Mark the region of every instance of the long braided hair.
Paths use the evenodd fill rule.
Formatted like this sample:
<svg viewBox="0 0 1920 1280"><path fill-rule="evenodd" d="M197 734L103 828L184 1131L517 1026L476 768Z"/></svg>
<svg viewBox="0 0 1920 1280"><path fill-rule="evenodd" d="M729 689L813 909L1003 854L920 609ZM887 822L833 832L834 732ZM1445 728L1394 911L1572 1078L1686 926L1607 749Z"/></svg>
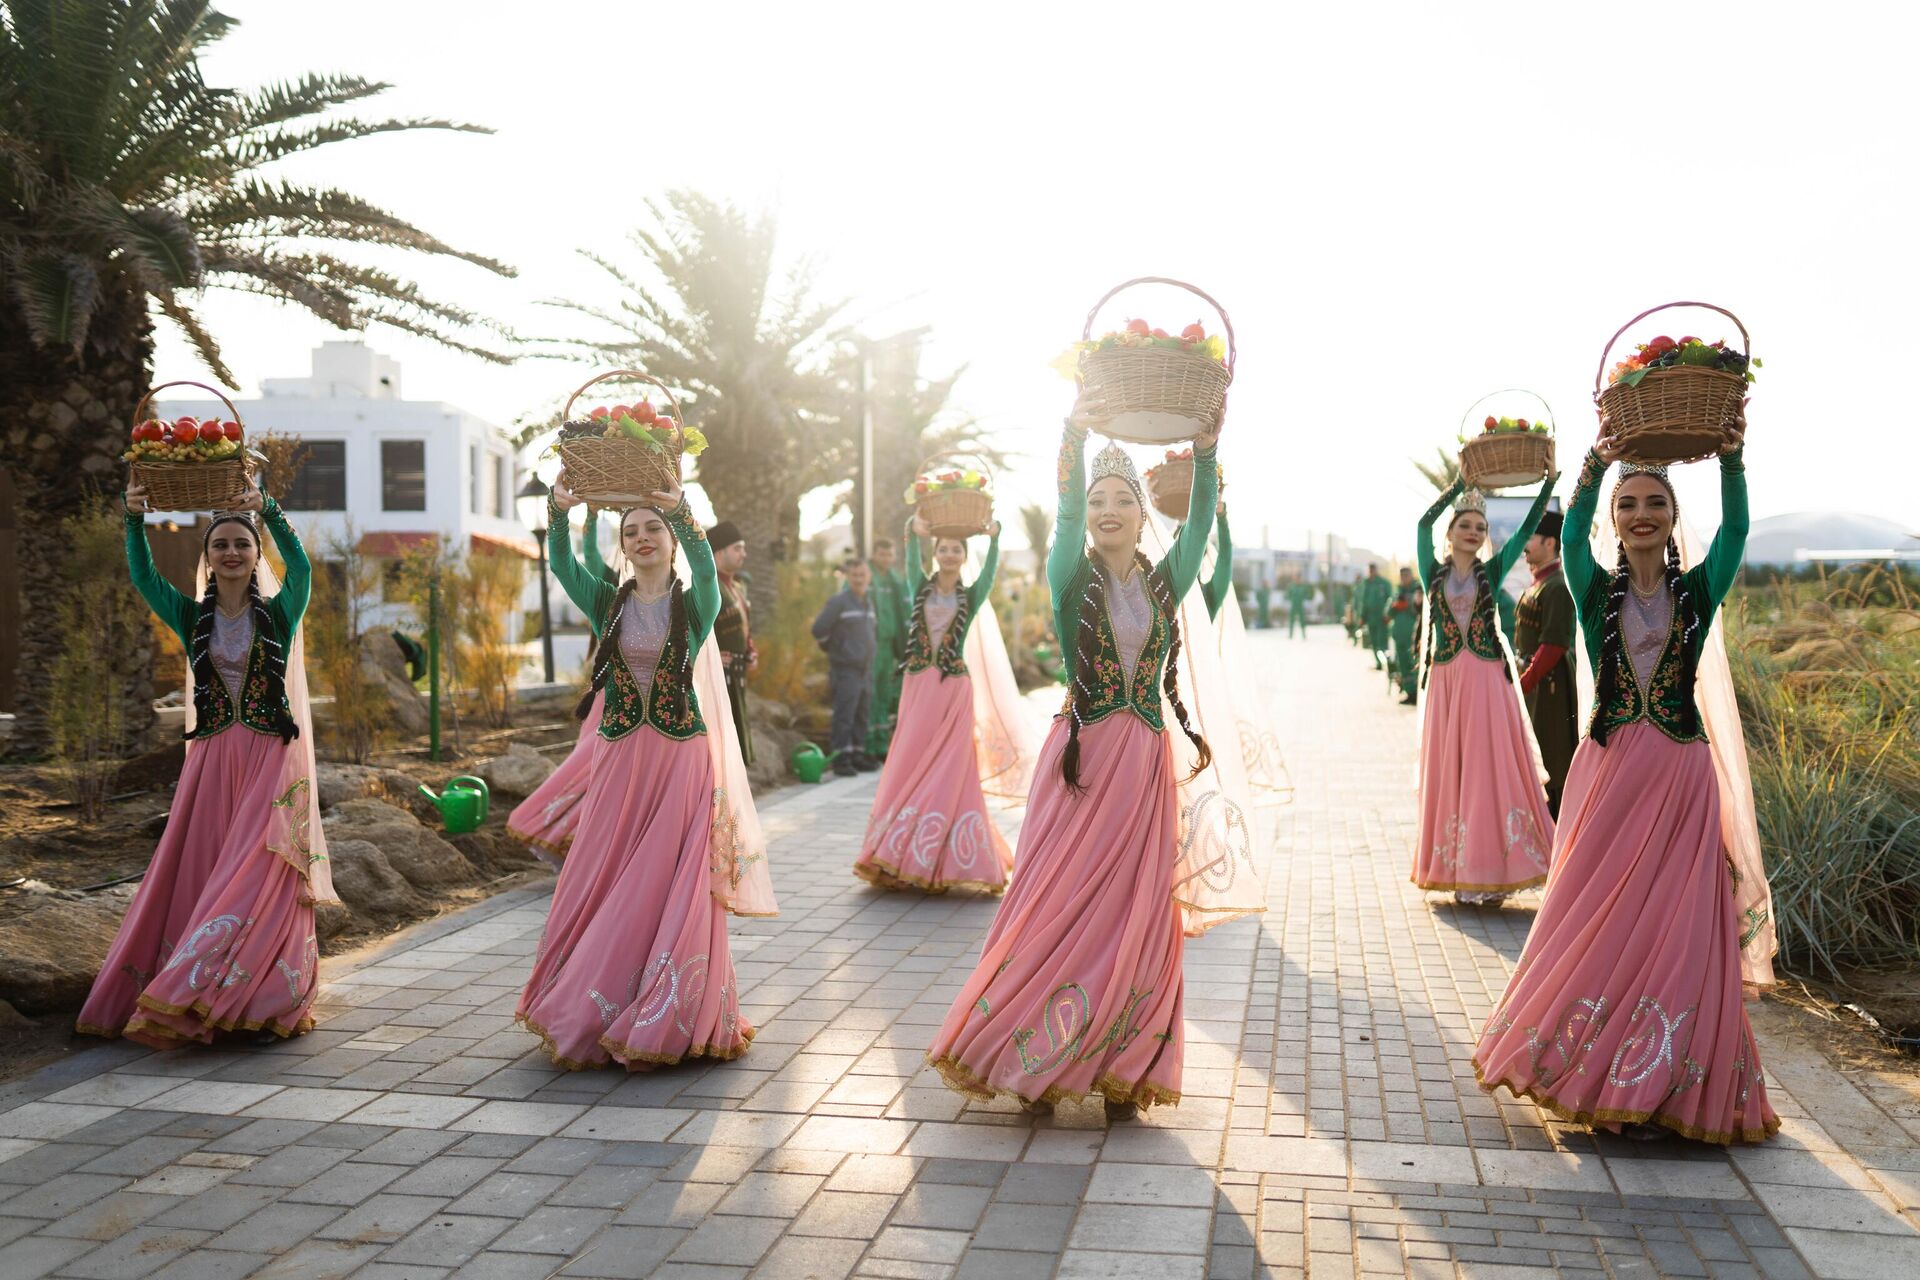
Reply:
<svg viewBox="0 0 1920 1280"><path fill-rule="evenodd" d="M677 554L677 542L670 542L669 575L669 620L666 638L655 671L669 671L675 676L669 689L675 715L683 713L691 691L693 655L688 638L688 621L682 583L672 570ZM636 587L636 579L630 572L622 575L610 607L607 623L590 656L591 682L574 709L575 719L584 721L591 711L594 698L603 691L611 679L614 661L619 655L619 637L624 615L624 605ZM650 511L664 519L665 514L652 507L630 508L621 514L621 525L634 510Z"/></svg>
<svg viewBox="0 0 1920 1280"><path fill-rule="evenodd" d="M1611 731L1601 711L1617 699L1628 661L1620 615L1631 583L1624 541L1616 540L1616 568L1610 582L1603 624L1600 665L1589 732L1595 743L1606 746ZM1701 623L1682 571L1677 540L1671 532L1666 544L1664 578L1680 632L1681 650L1680 688L1688 692L1681 713L1681 731L1690 736L1700 732L1699 710L1691 692L1696 678L1698 657L1694 639ZM1677 526L1679 508L1670 483L1655 475L1666 489ZM1627 476L1615 484L1611 506Z"/></svg>
<svg viewBox="0 0 1920 1280"><path fill-rule="evenodd" d="M1475 558L1472 569L1476 579L1476 597L1469 615L1468 627L1463 630L1462 641L1466 640L1465 632L1484 610L1497 619L1497 607L1494 602L1492 584L1485 561ZM1451 609L1451 603L1446 594L1445 585L1451 574L1451 556L1436 561L1431 577L1432 583L1428 590L1427 608ZM1431 671L1434 651L1439 646L1441 628L1433 623L1433 616L1429 612L1424 620L1427 624L1426 642L1422 649L1422 670L1420 684L1425 689ZM1494 643L1505 652L1505 642L1496 624L1494 631ZM1510 684L1514 676L1510 664L1503 661L1500 665L1504 675ZM1460 513L1456 513L1448 528L1449 534Z"/></svg>
<svg viewBox="0 0 1920 1280"><path fill-rule="evenodd" d="M194 680L195 730L210 723L212 693L221 680L213 665L210 648L218 605L217 581L212 571L209 550L213 532L223 524L241 524L253 535L257 554L264 554L257 523L244 513L229 513L216 517L203 536L202 560L208 565L205 588L198 604L189 660ZM257 571L248 578L247 593L255 644L259 646L268 683L266 712L271 730L285 742L291 742L300 732L287 708L285 688L287 660L286 638L279 635L260 591Z"/></svg>
<svg viewBox="0 0 1920 1280"><path fill-rule="evenodd" d="M966 584L956 579L957 611L944 636L939 650L935 657L935 664L941 671L942 679L946 678L947 668L957 663L971 612L971 603ZM910 619L907 649L908 656L922 648L932 648L926 619L925 606L934 589L937 575L928 575L916 593ZM903 657L897 667L903 671L909 658Z"/></svg>
<svg viewBox="0 0 1920 1280"><path fill-rule="evenodd" d="M1078 793L1085 789L1079 778L1080 734L1094 699L1084 677L1097 656L1099 619L1105 617L1110 586L1107 569L1097 556L1087 554L1087 581L1079 606L1069 710L1069 738L1062 756L1061 774L1070 789ZM1178 601L1173 598L1170 583L1156 571L1144 553L1135 550L1135 564L1145 579L1156 608L1167 621L1170 638L1163 679L1163 693L1174 711L1177 724L1198 752L1189 780L1212 763L1212 751L1204 737L1193 728L1178 689L1177 661L1183 644L1178 618ZM1123 677L1130 683L1134 673L1126 672Z"/></svg>

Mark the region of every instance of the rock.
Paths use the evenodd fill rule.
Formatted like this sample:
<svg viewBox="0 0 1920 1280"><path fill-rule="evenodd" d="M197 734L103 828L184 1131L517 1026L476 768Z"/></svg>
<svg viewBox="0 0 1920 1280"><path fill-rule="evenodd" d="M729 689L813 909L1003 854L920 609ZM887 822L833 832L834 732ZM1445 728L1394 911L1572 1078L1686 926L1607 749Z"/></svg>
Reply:
<svg viewBox="0 0 1920 1280"><path fill-rule="evenodd" d="M353 920L353 911L341 902L329 902L315 904L315 923L317 939L324 942L340 934Z"/></svg>
<svg viewBox="0 0 1920 1280"><path fill-rule="evenodd" d="M184 763L185 743L176 737L173 741L125 761L116 770L112 785L113 793L121 793L142 790L171 790L176 783Z"/></svg>
<svg viewBox="0 0 1920 1280"><path fill-rule="evenodd" d="M490 876L501 876L536 868L542 865L529 848L508 836L503 827L490 825L477 831L450 837L450 842L474 865Z"/></svg>
<svg viewBox="0 0 1920 1280"><path fill-rule="evenodd" d="M36 1029L38 1024L18 1011L10 1002L0 999L0 1032L14 1031L15 1032Z"/></svg>
<svg viewBox="0 0 1920 1280"><path fill-rule="evenodd" d="M376 846L394 870L416 888L431 889L472 884L481 879L475 868L452 846L418 821L411 813L380 800L356 798L333 807L323 817L328 841L366 840Z"/></svg>
<svg viewBox="0 0 1920 1280"><path fill-rule="evenodd" d="M505 754L480 762L472 771L487 783L491 792L523 797L531 794L556 769L556 764L536 750L524 743L514 743Z"/></svg>
<svg viewBox="0 0 1920 1280"><path fill-rule="evenodd" d="M425 733L429 730L430 716L427 700L414 686L408 675L407 663L389 628L375 628L363 633L359 640L361 678L384 691L391 725L405 737Z"/></svg>
<svg viewBox="0 0 1920 1280"><path fill-rule="evenodd" d="M335 889L351 914L351 922L358 927L384 926L426 914L428 903L394 867L378 845L361 838L337 838L329 831L329 856ZM342 921L335 933L347 923Z"/></svg>
<svg viewBox="0 0 1920 1280"><path fill-rule="evenodd" d="M415 791L413 778L396 769L327 761L317 763L316 781L323 810L353 799L383 799L397 804L410 803Z"/></svg>
<svg viewBox="0 0 1920 1280"><path fill-rule="evenodd" d="M78 898L62 895L36 895L27 911L9 919L0 931L0 998L27 1015L74 1010L84 1002L137 886L130 884Z"/></svg>

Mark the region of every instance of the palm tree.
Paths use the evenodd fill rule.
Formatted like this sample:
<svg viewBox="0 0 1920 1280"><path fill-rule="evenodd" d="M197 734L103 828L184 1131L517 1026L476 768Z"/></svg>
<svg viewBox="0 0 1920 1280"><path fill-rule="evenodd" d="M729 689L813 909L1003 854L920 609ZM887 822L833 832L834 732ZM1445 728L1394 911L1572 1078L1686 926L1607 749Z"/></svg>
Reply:
<svg viewBox="0 0 1920 1280"><path fill-rule="evenodd" d="M1433 464L1424 463L1418 459L1410 459L1411 464L1436 490L1444 492L1452 487L1459 475L1458 456L1436 446L1436 460Z"/></svg>
<svg viewBox="0 0 1920 1280"><path fill-rule="evenodd" d="M1034 556L1036 582L1044 580L1046 560L1053 529L1053 513L1042 504L1024 504L1019 512L1024 530Z"/></svg>
<svg viewBox="0 0 1920 1280"><path fill-rule="evenodd" d="M640 259L634 270L590 251L582 251L615 285L614 297L605 304L554 299L547 304L599 324L602 336L555 340L554 348L598 365L640 368L674 388L690 425L700 426L710 442L695 472L719 516L737 524L748 546L751 564L763 565L797 551L798 499L817 482L817 458L845 432L849 409L832 369L828 325L846 303L814 297L815 267L803 258L776 280L777 220L689 191L677 190L648 205L653 225L639 228L630 237ZM751 589L754 607L769 618L776 596L773 572L755 572Z"/></svg>
<svg viewBox="0 0 1920 1280"><path fill-rule="evenodd" d="M486 343L500 332L477 314L427 296L410 280L341 255L342 246L366 245L457 258L499 275L513 274L498 262L453 248L355 194L269 177L276 162L329 145L390 132L426 129L487 132L448 120L342 118L334 109L371 99L390 86L354 77L311 75L248 92L208 86L196 59L236 25L203 0L11 0L0 13L0 372L0 439L20 497L19 563L22 597L38 608L57 599L59 522L94 496L120 488L118 456L136 403L150 383L155 311L179 326L218 379L236 383L196 308L199 290L222 286L289 302L345 330L386 324L489 359L503 358ZM42 695L52 663L50 628L24 627L19 669L18 745L36 751L46 743Z"/></svg>

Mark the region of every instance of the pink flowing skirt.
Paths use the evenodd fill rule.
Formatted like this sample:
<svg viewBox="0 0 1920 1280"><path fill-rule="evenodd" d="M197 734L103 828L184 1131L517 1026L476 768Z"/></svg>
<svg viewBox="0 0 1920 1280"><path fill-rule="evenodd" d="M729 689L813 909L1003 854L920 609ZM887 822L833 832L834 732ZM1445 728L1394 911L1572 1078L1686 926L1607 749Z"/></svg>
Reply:
<svg viewBox="0 0 1920 1280"><path fill-rule="evenodd" d="M268 1030L287 1037L311 1029L318 960L313 907L306 899L305 869L268 847L271 812L295 746L236 724L210 738L189 741L165 830L75 1025L81 1033L129 1038L162 1049L213 1041L215 1032Z"/></svg>
<svg viewBox="0 0 1920 1280"><path fill-rule="evenodd" d="M554 1062L570 1069L604 1066L614 1059L637 1071L691 1057L734 1058L744 1053L754 1032L741 1016L722 906L712 897L709 858L714 786L710 752L704 736L675 741L643 726L612 742L600 739L570 854L563 864L531 975L519 1001L515 1016L541 1038Z"/></svg>
<svg viewBox="0 0 1920 1280"><path fill-rule="evenodd" d="M605 692L597 692L573 749L549 777L514 809L506 822L509 836L529 846L536 856L551 866L559 867L573 839L590 779L595 748L603 741L598 734Z"/></svg>
<svg viewBox="0 0 1920 1280"><path fill-rule="evenodd" d="M1424 890L1508 893L1544 883L1555 829L1536 770L1518 687L1505 678L1502 665L1464 651L1449 662L1432 666L1421 737L1421 822L1411 880Z"/></svg>
<svg viewBox="0 0 1920 1280"><path fill-rule="evenodd" d="M1183 1052L1181 917L1171 893L1177 850L1175 788L1167 739L1130 712L1119 712L1081 731L1081 794L1069 791L1059 773L1069 722L1056 718L1036 765L1015 873L986 938L982 955L929 1049L928 1058L952 1088L976 1097L1012 1094L1026 1101L1054 1101L1094 1094L1143 1105L1178 1102Z"/></svg>
<svg viewBox="0 0 1920 1280"><path fill-rule="evenodd" d="M1570 766L1552 876L1517 969L1483 1032L1473 1060L1483 1088L1502 1086L1567 1119L1610 1127L1647 1121L1709 1143L1759 1142L1778 1130L1742 997L1738 926L1729 867L1720 839L1719 794L1708 744L1675 742L1650 723L1615 728L1608 747L1583 739Z"/></svg>
<svg viewBox="0 0 1920 1280"><path fill-rule="evenodd" d="M963 887L1002 892L1012 863L1012 852L986 812L974 737L973 691L970 676L944 677L931 668L906 676L893 739L881 777L855 874L885 888L914 887L934 892Z"/></svg>

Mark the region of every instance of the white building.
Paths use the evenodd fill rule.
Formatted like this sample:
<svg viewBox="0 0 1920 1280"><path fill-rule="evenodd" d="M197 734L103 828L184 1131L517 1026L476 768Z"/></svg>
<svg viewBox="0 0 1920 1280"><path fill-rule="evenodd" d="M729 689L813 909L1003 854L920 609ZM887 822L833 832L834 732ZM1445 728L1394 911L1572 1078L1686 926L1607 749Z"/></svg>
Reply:
<svg viewBox="0 0 1920 1280"><path fill-rule="evenodd" d="M300 471L275 494L316 560L321 560L352 531L363 554L392 561L439 534L455 550L537 556L536 542L516 510L515 494L524 481L512 440L503 429L460 407L442 402L404 400L399 363L355 340L327 341L313 351L310 376L264 379L261 398L235 402L250 436L271 432L299 438L306 453ZM226 408L211 400L169 400L156 412L165 419L184 414L226 417ZM381 602L373 609L372 623L413 626L413 612L404 605ZM538 581L529 571L523 607L538 610ZM571 607L555 587L555 623L565 621Z"/></svg>

